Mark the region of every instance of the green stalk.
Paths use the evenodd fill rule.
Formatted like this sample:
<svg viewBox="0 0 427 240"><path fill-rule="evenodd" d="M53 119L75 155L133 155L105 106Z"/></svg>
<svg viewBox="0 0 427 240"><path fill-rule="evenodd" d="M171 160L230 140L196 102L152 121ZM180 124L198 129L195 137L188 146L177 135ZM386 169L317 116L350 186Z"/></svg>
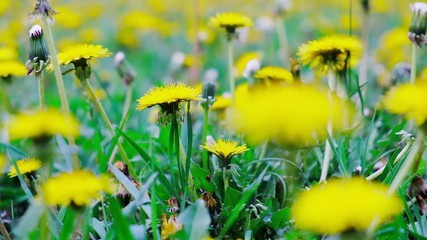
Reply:
<svg viewBox="0 0 427 240"><path fill-rule="evenodd" d="M95 93L93 88L87 78L83 82L84 87L87 92L89 98L101 115L101 116L103 120L110 132L113 137L115 135L115 131L110 120L109 119L103 107ZM120 154L123 160L128 166L131 175L136 176L132 165L120 141L117 141L117 146Z"/></svg>
<svg viewBox="0 0 427 240"><path fill-rule="evenodd" d="M44 85L44 75L43 70L38 77L38 83L39 101L40 108L41 110L45 109L44 96L45 96Z"/></svg>
<svg viewBox="0 0 427 240"><path fill-rule="evenodd" d="M410 81L411 84L414 84L416 79L416 68L417 54L416 56L417 51L417 47L416 43L412 43L412 49L411 64Z"/></svg>
<svg viewBox="0 0 427 240"><path fill-rule="evenodd" d="M410 171L413 164L417 162L422 156L425 147L424 142L424 135L423 131L419 131L416 139L405 161L399 170L397 174L391 184L388 191L389 194L392 194L397 191L401 184L405 179L405 178Z"/></svg>
<svg viewBox="0 0 427 240"><path fill-rule="evenodd" d="M260 154L258 159L264 159L264 157L265 157L268 145L268 140L267 140L263 143Z"/></svg>
<svg viewBox="0 0 427 240"><path fill-rule="evenodd" d="M151 215L151 225L153 233L153 239L155 240L159 240L160 236L158 230L158 216L157 203L156 184L156 180L154 180L151 186L151 202L150 202L152 214ZM149 155L152 156L152 144L153 140L152 136L150 136L149 143ZM154 158L151 162L151 169L155 169L155 160Z"/></svg>
<svg viewBox="0 0 427 240"><path fill-rule="evenodd" d="M207 106L205 107L204 108L204 120L203 131L202 140L202 144L205 142L207 137L209 120L208 121L209 113L209 107ZM205 149L203 152L202 159L203 168L209 172L209 164L208 153Z"/></svg>
<svg viewBox="0 0 427 240"><path fill-rule="evenodd" d="M42 14L42 20L45 27L44 29L46 33L46 40L51 57L54 70L55 79L57 84L59 96L60 96L61 106L63 113L70 116L70 112L68 100L61 71L53 37L52 32L49 25L47 16L44 14ZM71 154L74 169L79 169L80 165L79 160L77 154L73 151L72 156ZM75 140L73 136L69 136L67 137L70 147L74 149L76 146Z"/></svg>
<svg viewBox="0 0 427 240"><path fill-rule="evenodd" d="M175 156L178 168L179 179L180 181L181 189L183 192L182 199L180 203L180 209L184 210L185 206L186 191L187 185L185 179L184 168L181 160L180 153L180 146L179 127L177 121L177 110L174 104L173 109L172 127L174 136L175 152Z"/></svg>
<svg viewBox="0 0 427 240"><path fill-rule="evenodd" d="M233 100L234 99L235 83L233 73L234 72L233 69L233 43L232 38L233 37L229 36L227 44L228 46L228 64L229 82L230 92L233 96Z"/></svg>
<svg viewBox="0 0 427 240"><path fill-rule="evenodd" d="M288 49L289 43L288 45L288 40L286 32L286 27L281 15L277 16L277 17L275 22L279 43L280 48L283 59L283 65L286 67L288 67L289 63L289 54Z"/></svg>

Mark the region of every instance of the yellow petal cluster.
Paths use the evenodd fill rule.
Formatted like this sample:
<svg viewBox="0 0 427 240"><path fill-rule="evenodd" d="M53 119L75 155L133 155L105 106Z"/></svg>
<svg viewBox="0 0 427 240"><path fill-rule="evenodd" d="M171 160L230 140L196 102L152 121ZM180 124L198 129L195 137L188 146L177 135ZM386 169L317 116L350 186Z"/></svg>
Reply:
<svg viewBox="0 0 427 240"><path fill-rule="evenodd" d="M111 180L106 175L98 176L94 175L92 172L85 170L80 170L69 173L62 173L59 175L48 179L41 187L41 194L44 201L47 205L62 205L66 206L70 205L79 206L85 206L90 205L92 201L96 200L101 198L101 192L114 193L115 187Z"/></svg>
<svg viewBox="0 0 427 240"><path fill-rule="evenodd" d="M51 136L57 134L65 137L72 136L78 136L80 132L79 129L79 123L74 117L65 115L57 110L50 109L48 110L41 110L36 112L28 113L23 113L19 114L14 117L8 122L7 127L10 139L12 140L30 138L35 138Z"/></svg>
<svg viewBox="0 0 427 240"><path fill-rule="evenodd" d="M66 65L72 62L84 59L88 60L96 58L102 58L110 56L112 54L107 48L103 48L101 45L85 44L80 44L78 45L72 46L63 51L59 53L58 54L59 63L62 65Z"/></svg>
<svg viewBox="0 0 427 240"><path fill-rule="evenodd" d="M297 228L308 230L321 234L334 234L350 230L355 230L362 231L367 229L376 217L380 223L388 221L393 216L398 214L402 211L403 207L401 199L394 195L389 195L387 186L378 183L368 182L364 179L360 178L354 178L352 179L337 179L331 180L324 184L317 185L307 191L302 191L296 199L292 207L291 212Z"/></svg>
<svg viewBox="0 0 427 240"><path fill-rule="evenodd" d="M361 56L363 48L360 40L354 37L348 36L333 35L331 36L327 36L317 40L314 40L300 46L297 54L303 65L310 65L311 68L315 69L321 73L327 73L330 69L334 71L342 71L346 66L353 66L357 63Z"/></svg>
<svg viewBox="0 0 427 240"><path fill-rule="evenodd" d="M138 99L137 110L140 111L153 106L158 105L177 103L184 101L197 100L199 99L198 95L200 94L197 90L191 87L184 84L178 83L176 84L171 84L164 86L152 88L142 97Z"/></svg>
<svg viewBox="0 0 427 240"><path fill-rule="evenodd" d="M4 61L0 62L0 77L6 78L12 76L24 76L27 74L27 70L24 64L21 63L15 60L6 60L8 61Z"/></svg>
<svg viewBox="0 0 427 240"><path fill-rule="evenodd" d="M16 59L18 58L18 54L17 51L11 48L7 47L0 47L0 61L3 61Z"/></svg>
<svg viewBox="0 0 427 240"><path fill-rule="evenodd" d="M236 28L248 27L253 25L252 21L249 17L239 13L229 12L226 12L222 13L217 13L216 16L210 18L209 21L209 25L216 27L224 28L228 31L230 32L234 32Z"/></svg>
<svg viewBox="0 0 427 240"><path fill-rule="evenodd" d="M172 215L168 220L165 214L162 215L162 219L161 234L162 240L170 239L170 237L174 235L176 233L181 230L183 226L181 222L173 215Z"/></svg>
<svg viewBox="0 0 427 240"><path fill-rule="evenodd" d="M229 121L230 126L239 133L244 134L248 142L255 144L261 143L267 140L271 140L286 145L301 145L312 144L324 140L327 135L327 127L330 123L334 132L338 132L349 125L351 120L352 110L348 104L333 94L330 98L327 90L310 85L290 84L292 85L269 87L254 87L250 88L246 85L242 85L237 88L236 93L235 105L231 110Z"/></svg>
<svg viewBox="0 0 427 240"><path fill-rule="evenodd" d="M212 106L210 110L222 110L227 108L231 106L233 101L231 95L225 95L227 94L215 97L215 101Z"/></svg>
<svg viewBox="0 0 427 240"><path fill-rule="evenodd" d="M402 84L393 88L383 97L382 101L382 105L385 109L391 113L396 114L402 115L409 120L414 120L417 125L421 125L426 122L427 118L427 82L423 81L419 81L414 84L406 83L407 84Z"/></svg>
<svg viewBox="0 0 427 240"><path fill-rule="evenodd" d="M34 172L40 168L42 164L40 160L39 159L31 158L27 158L16 161L16 164L18 167L20 174L23 174L30 173ZM12 178L18 176L18 172L14 165L12 166L8 174L9 177Z"/></svg>
<svg viewBox="0 0 427 240"><path fill-rule="evenodd" d="M226 140L222 139L218 139L215 143L207 143L207 142L203 145L200 146L205 149L209 152L214 154L220 158L225 160L229 160L230 159L235 155L245 152L245 151L249 150L246 146L246 144L245 144L238 146L238 143L235 141Z"/></svg>
<svg viewBox="0 0 427 240"><path fill-rule="evenodd" d="M283 68L275 66L266 66L256 72L254 76L257 79L263 81L268 81L279 82L292 83L293 81L293 76L291 72Z"/></svg>

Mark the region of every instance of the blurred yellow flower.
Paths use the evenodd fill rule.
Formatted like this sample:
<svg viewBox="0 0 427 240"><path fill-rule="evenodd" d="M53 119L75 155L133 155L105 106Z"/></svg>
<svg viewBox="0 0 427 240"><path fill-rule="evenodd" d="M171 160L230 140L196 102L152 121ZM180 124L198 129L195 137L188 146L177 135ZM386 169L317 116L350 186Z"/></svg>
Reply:
<svg viewBox="0 0 427 240"><path fill-rule="evenodd" d="M58 54L59 63L62 65L66 65L70 63L73 63L78 62L81 60L85 61L88 60L95 58L102 58L110 56L112 54L108 49L104 48L100 45L86 44L80 44L68 48L65 50L59 53Z"/></svg>
<svg viewBox="0 0 427 240"><path fill-rule="evenodd" d="M1 154L0 155L0 172L1 174L3 170L6 165L7 161L7 160L6 156L5 156Z"/></svg>
<svg viewBox="0 0 427 240"><path fill-rule="evenodd" d="M85 170L81 170L68 173L62 173L59 175L48 179L41 187L41 194L44 201L47 205L62 205L66 206L71 205L79 207L90 205L92 201L100 199L102 192L109 193L113 193L116 188L111 180L106 175L96 176L92 172Z"/></svg>
<svg viewBox="0 0 427 240"><path fill-rule="evenodd" d="M174 239L169 237L171 237L176 233L182 229L182 223L173 215L169 217L169 219L168 220L165 214L162 215L162 219L161 234L162 240L170 239Z"/></svg>
<svg viewBox="0 0 427 240"><path fill-rule="evenodd" d="M177 104L183 101L197 100L199 99L198 95L201 94L193 88L184 84L179 83L175 84L170 84L165 86L152 88L142 97L138 99L137 110L141 111L145 109L159 104L162 108L162 110L165 110L173 104Z"/></svg>
<svg viewBox="0 0 427 240"><path fill-rule="evenodd" d="M209 21L209 26L224 28L227 32L232 33L234 33L237 28L248 27L253 25L253 23L251 19L247 16L238 13L230 12L226 12L222 13L217 13L216 16L210 18Z"/></svg>
<svg viewBox="0 0 427 240"><path fill-rule="evenodd" d="M79 124L74 117L65 115L59 111L50 109L51 110L41 110L36 112L28 113L23 113L19 114L13 118L7 123L7 127L9 134L10 139L12 140L30 138L42 138L51 136L56 134L67 137L70 136L78 136L80 131L79 130Z"/></svg>
<svg viewBox="0 0 427 240"><path fill-rule="evenodd" d="M295 221L295 226L300 229L309 230L321 234L334 234L354 229L360 231L366 230L376 217L380 223L388 221L391 217L400 213L403 209L403 205L401 199L394 195L389 195L387 186L382 185L378 183L368 182L364 179L360 178L354 178L352 179L337 179L331 180L324 184L319 184L306 191L302 191L296 199L291 209L292 215Z"/></svg>
<svg viewBox="0 0 427 240"><path fill-rule="evenodd" d="M0 61L13 60L17 58L18 56L18 54L16 50L12 48L8 47L0 47Z"/></svg>
<svg viewBox="0 0 427 240"><path fill-rule="evenodd" d="M242 153L250 149L246 148L246 144L245 144L238 146L238 144L236 141L232 141L228 140L218 139L217 141L213 143L209 143L207 142L203 145L200 146L212 154L214 154L226 162L229 162L231 158L235 155Z"/></svg>
<svg viewBox="0 0 427 240"><path fill-rule="evenodd" d="M59 13L55 15L55 23L59 25L58 26L69 29L76 29L82 26L84 22L84 20L83 16L80 11L79 11L68 6L61 6L57 8L54 9Z"/></svg>
<svg viewBox="0 0 427 240"><path fill-rule="evenodd" d="M385 64L388 69L392 69L397 63L402 62L409 62L410 60L411 47L411 43L407 36L408 32L408 28L399 27L401 28L396 28L389 31L382 35L381 39L376 52L377 57L380 62Z"/></svg>
<svg viewBox="0 0 427 240"><path fill-rule="evenodd" d="M232 98L233 97L229 94L223 94L223 95L215 97L215 101L210 109L211 110L222 110L227 108L231 106L233 101Z"/></svg>
<svg viewBox="0 0 427 240"><path fill-rule="evenodd" d="M259 70L255 73L254 77L264 83L269 83L273 82L280 83L278 82L292 83L293 81L293 76L291 72L283 68L274 66L266 66Z"/></svg>
<svg viewBox="0 0 427 240"><path fill-rule="evenodd" d="M42 164L40 160L39 159L31 158L27 158L16 161L16 164L18 167L20 174L24 175L25 174L34 172L40 168ZM12 178L18 176L18 172L14 165L12 166L8 174L9 177Z"/></svg>
<svg viewBox="0 0 427 240"><path fill-rule="evenodd" d="M414 120L417 125L421 125L425 123L427 119L427 81L419 81L414 84L406 83L395 87L388 91L381 101L382 105L385 109L391 113L396 114L403 115L406 119L410 120Z"/></svg>
<svg viewBox="0 0 427 240"><path fill-rule="evenodd" d="M327 135L327 126L330 122L334 132L340 132L344 127L348 127L351 123L352 111L348 104L334 95L328 97L328 91L311 85L299 85L291 85L270 87L258 86L250 88L246 85L242 85L237 88L234 108L230 109L229 123L231 127L240 133L244 134L248 142L258 144L268 140L276 141L281 144L298 145L314 144L319 140L324 140Z"/></svg>
<svg viewBox="0 0 427 240"><path fill-rule="evenodd" d="M11 2L6 0L2 0L4 1L0 1L0 17L4 15L9 8L11 4Z"/></svg>
<svg viewBox="0 0 427 240"><path fill-rule="evenodd" d="M333 35L324 37L318 40L314 40L300 46L297 54L303 64L307 65L309 64L311 68L315 69L321 73L327 73L330 69L334 71L341 71L347 66L354 66L358 61L361 56L363 47L362 46L361 41L354 37L346 36Z"/></svg>
<svg viewBox="0 0 427 240"><path fill-rule="evenodd" d="M157 32L165 36L169 36L172 32L173 26L171 22L166 21L161 18L151 14L147 12L139 11L130 11L123 16L120 20L121 24L120 25L121 28L126 29L139 30L145 32Z"/></svg>
<svg viewBox="0 0 427 240"><path fill-rule="evenodd" d="M4 61L0 62L0 77L3 78L8 78L12 76L25 76L27 73L27 69L24 64L19 62L15 60L6 60L8 61Z"/></svg>

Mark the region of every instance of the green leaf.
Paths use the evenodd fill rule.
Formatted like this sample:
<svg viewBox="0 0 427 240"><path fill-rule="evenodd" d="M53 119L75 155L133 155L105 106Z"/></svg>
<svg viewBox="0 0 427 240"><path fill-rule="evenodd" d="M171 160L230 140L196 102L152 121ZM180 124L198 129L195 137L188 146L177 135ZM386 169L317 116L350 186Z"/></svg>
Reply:
<svg viewBox="0 0 427 240"><path fill-rule="evenodd" d="M95 218L92 218L92 224L93 228L100 238L101 239L105 239L106 237L106 231L104 227L104 223Z"/></svg>
<svg viewBox="0 0 427 240"><path fill-rule="evenodd" d="M129 240L134 239L131 233L129 221L123 216L120 205L116 199L110 196L107 199L109 203L110 209L112 216L113 221L112 223L112 227L109 231L114 231L115 235L115 239L122 240Z"/></svg>
<svg viewBox="0 0 427 240"><path fill-rule="evenodd" d="M179 197L179 196L176 190L171 184L163 172L159 167L156 162L153 163L154 167L153 171L158 172L158 177L159 181L164 188L168 193L171 196ZM122 131L120 129L116 128L116 132L120 135L122 135L138 153L147 164L150 168L152 160L150 156L135 142L126 134Z"/></svg>
<svg viewBox="0 0 427 240"><path fill-rule="evenodd" d="M61 240L65 240L69 239L71 235L74 228L75 212L71 209L67 209L65 213L65 216L63 222L63 227L61 232L60 237Z"/></svg>
<svg viewBox="0 0 427 240"><path fill-rule="evenodd" d="M192 164L191 170L192 176L193 176L196 189L200 188L211 193L215 191L215 185L211 182L207 180L208 173L209 172L196 164Z"/></svg>
<svg viewBox="0 0 427 240"><path fill-rule="evenodd" d="M183 229L181 233L176 235L181 239L196 240L202 239L206 236L208 236L208 231L211 220L208 210L205 206L205 202L201 200L197 200L196 203L187 208L179 215L179 219L183 224ZM181 236L183 232L184 236Z"/></svg>
<svg viewBox="0 0 427 240"><path fill-rule="evenodd" d="M227 211L228 211L234 208L241 199L243 194L239 191L229 186L226 191L225 196L224 205L223 209L224 209L223 213L228 214Z"/></svg>
<svg viewBox="0 0 427 240"><path fill-rule="evenodd" d="M31 205L30 206L25 213L18 224L18 225L13 231L13 232L17 239L26 239L29 233L30 233L35 230L38 226L41 218L43 214L47 209L43 204L37 201L32 201Z"/></svg>
<svg viewBox="0 0 427 240"><path fill-rule="evenodd" d="M276 230L277 230L284 227L290 223L288 222L292 219L291 218L290 208L285 208L278 211L273 214L271 222L266 225L268 226Z"/></svg>

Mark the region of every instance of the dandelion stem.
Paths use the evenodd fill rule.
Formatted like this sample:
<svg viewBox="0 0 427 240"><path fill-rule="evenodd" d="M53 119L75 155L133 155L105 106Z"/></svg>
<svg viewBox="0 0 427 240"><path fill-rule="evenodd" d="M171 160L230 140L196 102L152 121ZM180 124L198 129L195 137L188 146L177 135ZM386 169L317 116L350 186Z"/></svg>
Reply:
<svg viewBox="0 0 427 240"><path fill-rule="evenodd" d="M324 157L322 165L321 172L320 180L321 182L326 181L330 161L333 156L333 152L332 150L331 143L328 139L326 139L325 144L325 150ZM328 76L329 96L329 101L332 101L332 94L335 92L337 83L335 77L334 73L330 68ZM328 133L331 137L332 139L332 125L330 121L327 126L327 129Z"/></svg>
<svg viewBox="0 0 427 240"><path fill-rule="evenodd" d="M228 64L229 82L230 92L233 96L233 100L234 98L235 84L233 70L233 42L232 37L229 37L227 44L228 46Z"/></svg>
<svg viewBox="0 0 427 240"><path fill-rule="evenodd" d="M423 131L419 131L416 139L405 161L399 170L397 174L391 184L388 191L389 194L392 194L397 191L397 190L411 169L411 166L418 161L419 157L420 159L424 150L425 146L424 141L424 135Z"/></svg>
<svg viewBox="0 0 427 240"><path fill-rule="evenodd" d="M45 109L44 97L45 93L44 88L44 74L42 70L40 74L37 78L38 78L38 83L39 101L40 108L41 110Z"/></svg>
<svg viewBox="0 0 427 240"><path fill-rule="evenodd" d="M263 146L262 146L260 154L258 159L264 159L264 157L265 157L268 145L268 140L266 140L263 144Z"/></svg>
<svg viewBox="0 0 427 240"><path fill-rule="evenodd" d="M286 30L286 26L282 18L282 15L278 15L276 19L276 29L278 37L279 44L281 56L282 58L284 67L288 67L289 63L288 59L289 59L288 45L289 47L288 40Z"/></svg>
<svg viewBox="0 0 427 240"><path fill-rule="evenodd" d="M410 83L413 84L415 83L416 77L416 68L417 54L416 56L417 51L417 47L416 43L412 43L412 49L411 64L410 79Z"/></svg>
<svg viewBox="0 0 427 240"><path fill-rule="evenodd" d="M411 147L412 145L412 141L409 141L405 146L399 153L396 157L393 163L394 164L395 164L403 158L403 157L408 151ZM384 171L386 167L385 165L378 170L373 173L367 177L366 178L367 181L371 181L380 176Z"/></svg>
<svg viewBox="0 0 427 240"><path fill-rule="evenodd" d="M156 240L160 239L160 236L158 230L158 217L157 204L156 185L156 181L155 179L151 185L151 225L153 233L153 239ZM151 157L152 155L152 143L153 139L150 135L149 146L149 153ZM151 168L154 169L156 164L155 160L153 159L151 163Z"/></svg>
<svg viewBox="0 0 427 240"><path fill-rule="evenodd" d="M9 106L8 89L8 84L3 82L4 81L0 81L0 93L2 105L2 109L0 109L6 112L10 111L9 110Z"/></svg>
<svg viewBox="0 0 427 240"><path fill-rule="evenodd" d="M112 136L116 135L115 134L115 131L110 120L109 119L104 109L95 93L95 92L87 78L83 82L84 87L87 92L89 98L95 106L96 108L99 112L100 113L103 120L107 126ZM117 146L120 154L123 159L123 161L127 164L132 175L135 176L135 173L131 163L120 141L117 141Z"/></svg>
<svg viewBox="0 0 427 240"><path fill-rule="evenodd" d="M0 218L0 232L3 236L5 240L12 240L7 230L1 217Z"/></svg>
<svg viewBox="0 0 427 240"><path fill-rule="evenodd" d="M204 107L204 122L202 140L202 145L204 141L205 142L207 137L209 120L208 121L209 113L209 107ZM209 172L209 166L208 153L206 149L205 151L204 149L202 158L203 168Z"/></svg>
<svg viewBox="0 0 427 240"><path fill-rule="evenodd" d="M60 67L54 42L52 32L49 25L47 16L44 14L42 14L42 20L45 27L47 44L51 57L54 70L55 79L57 84L58 91L60 98L62 111L67 115L70 115L69 105L66 93L63 79ZM74 169L79 169L80 165L78 157L75 151L76 145L75 140L73 136L68 136L67 138L70 146L73 150L71 155Z"/></svg>

